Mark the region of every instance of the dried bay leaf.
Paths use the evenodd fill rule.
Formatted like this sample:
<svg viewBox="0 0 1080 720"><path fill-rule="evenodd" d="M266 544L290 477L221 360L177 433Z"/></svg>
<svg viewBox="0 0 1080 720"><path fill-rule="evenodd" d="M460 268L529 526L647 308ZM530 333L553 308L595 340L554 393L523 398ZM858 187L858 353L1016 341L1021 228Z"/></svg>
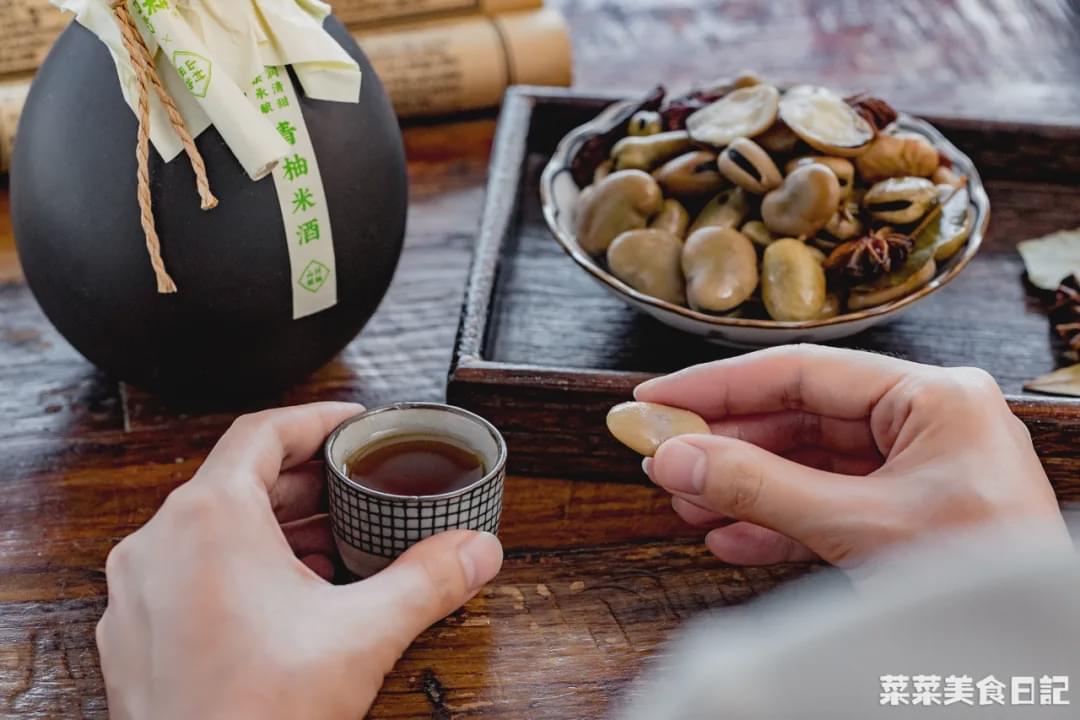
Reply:
<svg viewBox="0 0 1080 720"><path fill-rule="evenodd" d="M1046 394L1067 396L1080 397L1080 364L1075 364L1052 372L1029 381L1024 385L1024 389L1029 391Z"/></svg>
<svg viewBox="0 0 1080 720"><path fill-rule="evenodd" d="M974 224L975 213L970 203L970 196L966 187L956 188L938 185L939 212L917 235L915 244L917 249L928 244L934 248L934 259L940 263L950 258L967 242Z"/></svg>
<svg viewBox="0 0 1080 720"><path fill-rule="evenodd" d="M1032 284L1041 289L1051 291L1056 290L1063 279L1074 272L1080 272L1080 228L1055 232L1040 238L1026 240L1018 243L1017 248L1025 264L1028 276Z"/></svg>

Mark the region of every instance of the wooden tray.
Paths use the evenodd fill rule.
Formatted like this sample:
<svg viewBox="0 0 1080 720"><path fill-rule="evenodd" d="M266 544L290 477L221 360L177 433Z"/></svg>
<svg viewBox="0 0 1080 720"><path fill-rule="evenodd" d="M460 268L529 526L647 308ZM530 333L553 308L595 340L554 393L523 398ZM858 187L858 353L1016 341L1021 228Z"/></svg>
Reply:
<svg viewBox="0 0 1080 720"><path fill-rule="evenodd" d="M640 480L639 459L608 437L603 418L611 404L628 398L634 385L653 375L738 353L664 326L611 297L564 254L543 221L538 192L538 177L560 137L619 98L584 96L562 89L514 87L506 95L495 139L486 199L447 389L449 401L482 414L501 428L510 446L510 470L515 473L594 478ZM1027 423L1061 497L1080 500L1080 478L1068 477L1063 459L1080 457L1080 401L1024 394L1021 384L1062 364L1062 348L1045 316L1042 298L1026 284L1015 242L1062 228L1080 226L1080 128L1009 124L967 119L927 118L977 163L993 208L989 235L977 259L952 283L918 304L900 319L837 344L891 354L926 363L979 366L992 373L1008 395L1014 412Z"/></svg>

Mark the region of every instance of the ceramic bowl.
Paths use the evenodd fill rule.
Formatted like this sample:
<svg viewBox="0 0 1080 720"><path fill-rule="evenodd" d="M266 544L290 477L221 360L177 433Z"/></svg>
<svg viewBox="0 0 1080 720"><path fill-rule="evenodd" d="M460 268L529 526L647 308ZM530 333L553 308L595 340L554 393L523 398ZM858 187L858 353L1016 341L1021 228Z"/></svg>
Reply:
<svg viewBox="0 0 1080 720"><path fill-rule="evenodd" d="M895 123L899 130L924 136L952 162L956 170L968 177L968 189L975 216L971 235L961 251L941 264L936 275L930 282L913 293L882 305L825 319L795 322L716 316L673 304L638 292L614 276L578 245L573 227L573 219L581 191L572 177L571 162L587 138L605 133L627 120L638 105L636 101L615 102L592 120L574 129L562 139L541 175L540 192L544 217L557 242L576 264L616 297L667 325L718 343L743 347L758 347L800 342L824 342L850 336L897 317L950 282L968 265L980 248L989 222L990 204L980 177L972 161L926 121L901 113Z"/></svg>

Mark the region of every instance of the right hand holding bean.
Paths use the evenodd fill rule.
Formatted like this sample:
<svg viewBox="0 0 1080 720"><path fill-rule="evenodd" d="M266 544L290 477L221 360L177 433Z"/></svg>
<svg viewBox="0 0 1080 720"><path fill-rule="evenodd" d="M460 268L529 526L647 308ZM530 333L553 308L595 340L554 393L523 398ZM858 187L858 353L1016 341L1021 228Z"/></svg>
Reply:
<svg viewBox="0 0 1080 720"><path fill-rule="evenodd" d="M711 434L679 436L664 443L645 467L652 480L673 494L673 507L688 522L713 528L705 542L720 559L736 564L760 564L820 558L838 566L854 567L879 550L935 532L1003 521L1034 521L1067 542L1068 538L1055 495L1035 453L1026 427L1013 415L992 377L973 368L940 368L862 352L811 346L788 346L697 366L641 384L634 393L637 400L665 404L697 412L710 424Z"/></svg>

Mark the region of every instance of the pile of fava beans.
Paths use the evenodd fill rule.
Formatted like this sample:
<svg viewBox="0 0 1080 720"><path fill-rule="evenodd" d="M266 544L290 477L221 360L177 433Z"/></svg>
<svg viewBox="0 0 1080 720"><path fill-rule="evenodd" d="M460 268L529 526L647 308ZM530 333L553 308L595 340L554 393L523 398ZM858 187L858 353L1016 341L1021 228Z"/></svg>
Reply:
<svg viewBox="0 0 1080 720"><path fill-rule="evenodd" d="M934 278L938 266L965 245L975 220L964 178L924 136L898 131L895 112L883 100L862 96L848 99L825 87L802 85L784 91L746 74L725 85L635 111L589 169L588 181L574 209L577 244L629 287L645 295L707 314L791 321L814 321L881 305L913 292Z"/></svg>

